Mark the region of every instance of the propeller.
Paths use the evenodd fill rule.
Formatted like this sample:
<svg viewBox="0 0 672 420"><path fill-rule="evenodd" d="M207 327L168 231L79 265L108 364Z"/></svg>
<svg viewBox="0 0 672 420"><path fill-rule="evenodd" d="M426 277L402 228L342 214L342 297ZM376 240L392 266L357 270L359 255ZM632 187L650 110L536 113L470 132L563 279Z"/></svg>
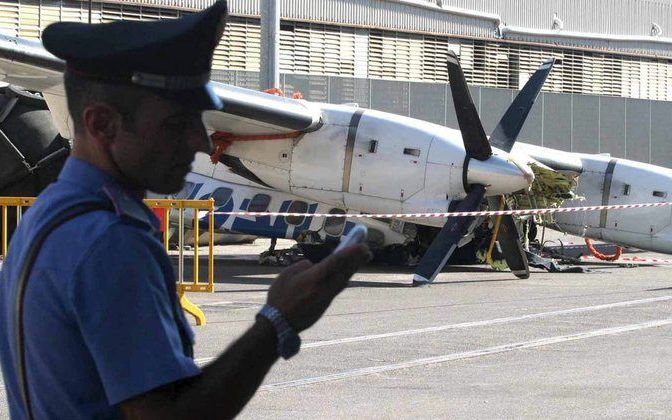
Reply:
<svg viewBox="0 0 672 420"><path fill-rule="evenodd" d="M524 87L519 93L505 113L493 132L490 137L490 143L497 148L506 152L510 152L537 97L544 83L551 71L555 63L556 59L552 58L542 63L538 70L532 75Z"/></svg>
<svg viewBox="0 0 672 420"><path fill-rule="evenodd" d="M450 85L455 110L459 126L462 136L467 157L483 161L487 160L492 154L492 149L484 130L469 90L461 67L458 59L454 52L449 51L447 62Z"/></svg>
<svg viewBox="0 0 672 420"><path fill-rule="evenodd" d="M450 50L447 62L451 90L457 118L466 153L463 168L463 182L467 197L457 205L456 211L474 211L479 209L487 188L481 184L468 184L468 175L469 160L487 161L493 154L491 143L506 152L511 150L538 94L552 68L554 60L547 60L528 81L504 115L488 141L457 56ZM448 219L424 255L416 269L413 279L414 286L431 283L442 269L456 248L461 238L475 228L474 217L454 217ZM528 263L513 218L509 216L502 219L498 235L499 242L508 264L516 276L523 278L529 277Z"/></svg>
<svg viewBox="0 0 672 420"><path fill-rule="evenodd" d="M529 267L524 248L520 240L520 235L515 221L511 215L505 215L501 217L496 239L500 246L502 253L511 272L518 278L525 279L529 277ZM497 208L497 204L499 200L497 197L489 197L488 202L491 209ZM502 210L510 210L505 201ZM504 200L504 196L500 196L500 200Z"/></svg>
<svg viewBox="0 0 672 420"><path fill-rule="evenodd" d="M551 71L555 63L555 59L553 58L544 62L528 81L525 86L516 97L490 136L490 143L496 147L506 152L510 152L537 97L544 83ZM510 270L516 277L524 279L529 277L529 266L525 251L520 239L520 233L512 215L502 216L499 230L496 238ZM488 199L490 208L497 208L498 199L494 196ZM502 197L505 211L510 209Z"/></svg>
<svg viewBox="0 0 672 420"><path fill-rule="evenodd" d="M456 248L459 241L466 234L473 223L474 217L454 217L449 218L435 238L430 246L423 256L414 274L413 281L413 286L423 285L432 282L442 269ZM480 206L485 194L485 186L479 184L471 185L471 190L463 201L459 203L455 210L456 212L472 211Z"/></svg>

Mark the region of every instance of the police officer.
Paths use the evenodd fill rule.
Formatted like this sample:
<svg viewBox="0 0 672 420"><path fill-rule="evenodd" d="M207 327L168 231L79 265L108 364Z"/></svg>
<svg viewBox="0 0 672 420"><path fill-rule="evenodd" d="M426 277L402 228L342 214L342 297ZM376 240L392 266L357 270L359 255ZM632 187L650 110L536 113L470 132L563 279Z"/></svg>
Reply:
<svg viewBox="0 0 672 420"><path fill-rule="evenodd" d="M201 370L192 359L193 334L177 302L174 273L157 235L158 222L141 200L146 190L169 194L179 191L197 151L209 152L211 146L200 117L203 110L220 108L222 104L208 84L212 53L223 32L227 3L219 1L205 11L176 20L89 25L74 23L55 23L43 32L43 43L50 52L66 61L65 87L75 135L73 151L57 181L45 190L27 213L14 236L0 276L0 357L11 413L14 418L219 418L234 417L252 396L271 366L281 356L288 359L299 350L300 340L297 334L317 321L354 272L371 256L365 246L353 246L314 265L303 261L282 272L271 286L266 303L250 328L215 361Z"/></svg>

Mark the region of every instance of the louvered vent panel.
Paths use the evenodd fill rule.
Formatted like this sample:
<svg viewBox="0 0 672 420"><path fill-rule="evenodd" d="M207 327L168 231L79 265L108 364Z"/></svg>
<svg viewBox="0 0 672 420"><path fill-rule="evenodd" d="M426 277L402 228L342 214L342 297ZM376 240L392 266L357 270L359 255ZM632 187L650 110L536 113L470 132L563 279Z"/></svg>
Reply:
<svg viewBox="0 0 672 420"><path fill-rule="evenodd" d="M259 71L260 67L260 32L259 23L250 19L239 18L228 21L222 39L216 49L213 58L213 69L231 69L238 70Z"/></svg>
<svg viewBox="0 0 672 420"><path fill-rule="evenodd" d="M435 35L413 34L392 31L359 29L313 23L282 21L280 38L280 70L285 73L368 77L376 79L406 80L441 83L447 82L446 57L449 49L455 51L460 58L468 83L478 86L520 89L542 61L555 56L559 60L543 90L553 92L602 95L672 101L672 60L633 57L604 52L500 42L495 40L457 39ZM38 38L45 27L56 21L88 22L88 2L73 0L0 0L0 31L32 39ZM234 17L230 19L222 41L214 52L213 69L258 71L260 66L260 31L258 19ZM165 7L140 6L122 2L93 2L92 22L108 22L120 20L151 20L176 18L185 12Z"/></svg>
<svg viewBox="0 0 672 420"><path fill-rule="evenodd" d="M19 11L19 27L18 36L20 37L34 39L38 38L40 33L39 22L40 17L39 14L39 4L36 2L32 2L28 4L21 4L21 7Z"/></svg>
<svg viewBox="0 0 672 420"><path fill-rule="evenodd" d="M121 9L121 19L128 21L139 21L143 20L142 17L142 8L138 6L127 5L123 4L120 9Z"/></svg>
<svg viewBox="0 0 672 420"><path fill-rule="evenodd" d="M60 2L60 21L81 22L88 22L88 5L82 2L73 0L69 1L68 0ZM102 12L104 9L104 5L97 4L99 5L94 5L95 11L91 17L95 16L95 21L93 18L92 21L98 23L102 21Z"/></svg>
<svg viewBox="0 0 672 420"><path fill-rule="evenodd" d="M3 33L14 36L17 36L19 31L19 13L20 5L15 1L0 1L0 29Z"/></svg>
<svg viewBox="0 0 672 420"><path fill-rule="evenodd" d="M102 10L102 22L106 23L121 20L122 18L122 4L114 4L104 3Z"/></svg>
<svg viewBox="0 0 672 420"><path fill-rule="evenodd" d="M48 26L53 23L61 21L62 2L57 0L43 0L41 5L40 16L40 37L42 31Z"/></svg>
<svg viewBox="0 0 672 420"><path fill-rule="evenodd" d="M448 48L454 50L460 58L467 82L473 85L500 88L520 89L544 60L555 56L557 63L542 90L551 92L589 94L664 100L670 101L672 60L639 60L633 57L597 52L477 40L456 40L435 36L411 35L386 31L371 31L369 37L369 77L375 78L432 82L447 82L445 61Z"/></svg>
<svg viewBox="0 0 672 420"><path fill-rule="evenodd" d="M355 37L354 30L349 29L310 23L286 23L281 25L280 44L280 68L283 73L353 76L355 69Z"/></svg>
<svg viewBox="0 0 672 420"><path fill-rule="evenodd" d="M281 24L280 31L280 47L279 56L280 64L279 62L280 72L288 73L291 72L295 65L295 61L294 59L295 55L294 50L296 49L295 44L294 30L295 25Z"/></svg>

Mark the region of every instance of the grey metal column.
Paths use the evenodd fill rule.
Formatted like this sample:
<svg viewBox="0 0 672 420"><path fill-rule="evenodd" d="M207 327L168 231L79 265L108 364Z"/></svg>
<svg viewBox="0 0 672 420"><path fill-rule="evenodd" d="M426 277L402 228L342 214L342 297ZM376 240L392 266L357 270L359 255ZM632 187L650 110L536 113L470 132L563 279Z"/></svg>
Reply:
<svg viewBox="0 0 672 420"><path fill-rule="evenodd" d="M268 89L276 87L280 88L279 71L279 48L280 40L279 36L280 24L280 9L279 0L261 0L261 30L260 85L261 89Z"/></svg>

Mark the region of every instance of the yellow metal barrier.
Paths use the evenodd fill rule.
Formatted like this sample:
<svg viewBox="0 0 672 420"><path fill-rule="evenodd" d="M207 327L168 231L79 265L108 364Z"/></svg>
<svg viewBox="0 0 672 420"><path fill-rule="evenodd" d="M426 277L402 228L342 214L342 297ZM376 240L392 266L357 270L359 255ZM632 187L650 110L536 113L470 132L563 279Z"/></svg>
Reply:
<svg viewBox="0 0 672 420"><path fill-rule="evenodd" d="M186 298L185 292L214 292L214 200L182 200L160 199L148 199L144 201L148 207L163 210L163 242L167 252L169 248L169 231L171 210L176 210L178 218L177 232L178 238L178 270L177 289L181 305L185 311L195 317L197 325L204 325L206 321L203 312ZM186 209L193 209L192 226L194 234L194 248L192 282L186 282L184 276L184 218ZM201 283L199 279L200 275L199 240L200 234L199 213L203 211L208 211L208 272L207 283Z"/></svg>
<svg viewBox="0 0 672 420"><path fill-rule="evenodd" d="M36 199L31 197L0 197L0 206L2 215L1 226L2 224L1 245L1 252L0 257L4 257L7 253L8 247L8 236L9 222L8 224L9 215L8 208L13 206L16 210L16 226L21 219L24 207L29 207L34 203Z"/></svg>
<svg viewBox="0 0 672 420"><path fill-rule="evenodd" d="M195 317L197 325L204 325L206 322L204 313L195 305L187 299L185 292L214 292L214 200L181 200L159 199L148 199L144 201L148 207L163 210L163 241L166 252L168 252L170 231L170 212L175 209L178 213L178 229L177 227L179 253L178 258L178 269L177 290L181 305L185 311ZM1 251L0 258L5 256L8 249L9 207L16 207L16 225L18 225L25 207L30 207L37 199L30 197L0 197L0 205L2 217ZM192 282L186 282L184 278L184 216L187 209L193 209L194 253ZM200 268L198 240L200 235L199 212L208 212L208 270L207 283L199 282Z"/></svg>

